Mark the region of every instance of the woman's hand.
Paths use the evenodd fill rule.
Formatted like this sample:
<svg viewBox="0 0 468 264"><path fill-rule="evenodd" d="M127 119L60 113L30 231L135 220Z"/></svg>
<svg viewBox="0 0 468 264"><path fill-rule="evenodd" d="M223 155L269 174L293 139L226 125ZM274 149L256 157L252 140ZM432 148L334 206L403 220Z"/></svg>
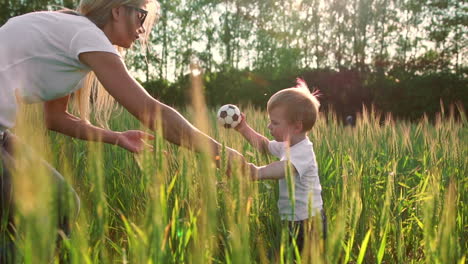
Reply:
<svg viewBox="0 0 468 264"><path fill-rule="evenodd" d="M247 163L246 163L245 159L242 154L235 150L230 148L226 148L227 158L227 163L226 174L229 178L231 176L233 167L240 169L242 171L244 170Z"/></svg>
<svg viewBox="0 0 468 264"><path fill-rule="evenodd" d="M260 179L259 174L261 167L259 167L253 164L254 163L250 163L248 164L249 168L250 175L249 175L251 180L255 181Z"/></svg>
<svg viewBox="0 0 468 264"><path fill-rule="evenodd" d="M153 146L145 142L145 140L153 140L154 136L145 132L137 130L128 130L130 131L120 132L117 138L116 144L123 148L124 148L134 153L139 153L146 149L153 150Z"/></svg>

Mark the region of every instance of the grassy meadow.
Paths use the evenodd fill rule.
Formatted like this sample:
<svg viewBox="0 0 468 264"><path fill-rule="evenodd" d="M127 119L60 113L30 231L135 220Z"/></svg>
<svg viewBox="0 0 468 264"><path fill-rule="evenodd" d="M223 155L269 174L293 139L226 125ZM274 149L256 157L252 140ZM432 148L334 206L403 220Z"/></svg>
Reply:
<svg viewBox="0 0 468 264"><path fill-rule="evenodd" d="M137 156L115 146L89 143L53 133L46 133L39 118L33 118L34 122L20 120L15 132L40 155L50 162L71 184L81 198L81 210L70 239L56 249L53 212L47 201L51 184L45 175L35 166L25 166L23 175L16 178L18 249L25 263L59 263L59 255L76 264L99 263L292 263L295 247L288 242L277 211L278 184L273 181L251 182L236 169L229 179L224 173L226 164L223 155L221 169L217 169L207 157L170 144L158 137L153 141L154 151ZM427 118L415 123L393 121L391 117L381 118L375 111L365 110L357 119L356 127L344 127L333 115L321 116L309 136L314 145L322 188L322 195L328 220L328 236L324 252L311 245L299 263L466 263L468 239L468 125L466 115L461 112L461 119L456 122L450 113L443 113L432 123ZM215 121L216 109L209 109L207 120L194 115L201 112L188 109L182 113L208 134L224 144L240 151L250 161L260 165L272 162L274 158L262 155L251 147L234 131L218 127ZM266 113L251 107L244 107L249 123L257 130L268 136ZM114 130L140 129L138 122L126 112L122 112L111 119L110 126ZM38 111L27 111L30 117Z"/></svg>

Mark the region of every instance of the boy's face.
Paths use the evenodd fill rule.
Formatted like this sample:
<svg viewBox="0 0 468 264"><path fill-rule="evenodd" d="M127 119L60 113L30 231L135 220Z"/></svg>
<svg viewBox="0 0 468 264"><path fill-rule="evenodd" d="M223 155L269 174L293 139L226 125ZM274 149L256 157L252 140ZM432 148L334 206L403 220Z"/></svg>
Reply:
<svg viewBox="0 0 468 264"><path fill-rule="evenodd" d="M285 106L279 106L270 110L269 115L270 122L268 125L268 129L270 130L270 134L273 136L276 141L281 142L285 141L290 140L291 136L295 135L298 131L297 125L287 120L285 112Z"/></svg>

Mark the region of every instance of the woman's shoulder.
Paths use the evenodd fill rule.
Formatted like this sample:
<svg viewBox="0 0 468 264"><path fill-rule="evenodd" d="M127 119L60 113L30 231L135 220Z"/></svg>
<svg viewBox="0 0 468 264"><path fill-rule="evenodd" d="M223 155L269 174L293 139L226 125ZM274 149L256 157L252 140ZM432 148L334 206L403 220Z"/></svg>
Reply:
<svg viewBox="0 0 468 264"><path fill-rule="evenodd" d="M33 25L39 26L41 25L46 26L53 25L72 26L76 24L83 26L93 26L94 24L90 20L83 16L71 10L65 11L40 11L28 13L15 17L11 18L8 22L15 23L36 23Z"/></svg>
<svg viewBox="0 0 468 264"><path fill-rule="evenodd" d="M73 48L79 48L90 43L94 45L102 45L111 46L110 42L106 38L102 30L87 18L83 16L53 11L40 11L26 14L18 17L13 18L0 28L0 38L2 35L9 36L9 45L13 45L21 40L26 38L30 41L24 44L25 49L30 49L29 45L33 45L52 52L52 51L68 53Z"/></svg>

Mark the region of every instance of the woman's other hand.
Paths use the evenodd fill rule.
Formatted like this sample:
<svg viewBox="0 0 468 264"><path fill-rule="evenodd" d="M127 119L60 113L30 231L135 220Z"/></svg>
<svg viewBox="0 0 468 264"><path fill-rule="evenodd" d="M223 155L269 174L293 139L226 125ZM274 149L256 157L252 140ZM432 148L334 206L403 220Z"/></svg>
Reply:
<svg viewBox="0 0 468 264"><path fill-rule="evenodd" d="M145 150L146 149L151 151L153 150L153 146L147 143L146 140L153 140L154 136L145 132L137 130L128 130L130 131L120 132L119 131L119 135L118 135L116 144L123 148L124 148L134 153L139 153Z"/></svg>

